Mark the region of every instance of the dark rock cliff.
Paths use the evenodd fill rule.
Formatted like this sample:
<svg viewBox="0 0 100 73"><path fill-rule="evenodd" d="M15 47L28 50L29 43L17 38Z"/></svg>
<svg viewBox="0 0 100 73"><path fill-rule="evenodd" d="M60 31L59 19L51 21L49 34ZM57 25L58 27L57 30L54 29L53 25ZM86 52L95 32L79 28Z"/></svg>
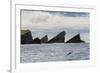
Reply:
<svg viewBox="0 0 100 73"><path fill-rule="evenodd" d="M80 39L80 34L78 34L76 35L67 41L66 43L86 43L84 41Z"/></svg>
<svg viewBox="0 0 100 73"><path fill-rule="evenodd" d="M56 36L47 42L48 43L64 43L65 37L65 33L66 35L65 31L60 32L57 36Z"/></svg>
<svg viewBox="0 0 100 73"><path fill-rule="evenodd" d="M42 38L41 39L41 43L47 43L48 41L48 36L46 35Z"/></svg>
<svg viewBox="0 0 100 73"><path fill-rule="evenodd" d="M32 44L41 44L41 41L38 37L34 39L33 40L31 43Z"/></svg>
<svg viewBox="0 0 100 73"><path fill-rule="evenodd" d="M32 41L32 35L30 31L31 30L21 30L21 44L30 44Z"/></svg>
<svg viewBox="0 0 100 73"><path fill-rule="evenodd" d="M65 31L60 32L59 34L48 41L48 37L46 34L43 38L39 39L38 37L34 39L32 37L31 31L29 30L21 30L21 44L36 44L49 43L64 43L65 41L65 33L66 35ZM84 41L80 39L80 34L78 34L76 35L67 41L66 43L86 43Z"/></svg>

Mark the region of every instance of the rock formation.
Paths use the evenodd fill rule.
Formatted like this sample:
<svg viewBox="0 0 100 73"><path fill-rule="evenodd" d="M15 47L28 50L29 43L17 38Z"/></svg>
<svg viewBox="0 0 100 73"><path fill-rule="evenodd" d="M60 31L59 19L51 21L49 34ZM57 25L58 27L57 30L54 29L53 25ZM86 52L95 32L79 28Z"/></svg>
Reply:
<svg viewBox="0 0 100 73"><path fill-rule="evenodd" d="M65 37L65 31L60 32L57 36L56 36L47 42L48 43L64 43Z"/></svg>
<svg viewBox="0 0 100 73"><path fill-rule="evenodd" d="M28 44L32 42L32 36L30 30L21 30L21 44Z"/></svg>
<svg viewBox="0 0 100 73"><path fill-rule="evenodd" d="M73 38L72 38L65 43L83 43L85 42L80 39L80 34L75 35Z"/></svg>
<svg viewBox="0 0 100 73"><path fill-rule="evenodd" d="M32 44L40 44L41 42L41 41L38 37L34 39L33 40L31 43Z"/></svg>
<svg viewBox="0 0 100 73"><path fill-rule="evenodd" d="M41 43L46 43L48 40L48 36L46 35L42 38L41 39Z"/></svg>
<svg viewBox="0 0 100 73"><path fill-rule="evenodd" d="M65 31L60 32L57 36L53 37L52 39L48 41L48 36L46 34L43 38L39 39L38 37L34 39L32 39L32 35L30 30L21 30L21 44L35 44L48 43L64 43L65 37L65 33L66 35ZM76 35L66 42L67 43L86 43L84 41L80 39L80 34L78 34Z"/></svg>

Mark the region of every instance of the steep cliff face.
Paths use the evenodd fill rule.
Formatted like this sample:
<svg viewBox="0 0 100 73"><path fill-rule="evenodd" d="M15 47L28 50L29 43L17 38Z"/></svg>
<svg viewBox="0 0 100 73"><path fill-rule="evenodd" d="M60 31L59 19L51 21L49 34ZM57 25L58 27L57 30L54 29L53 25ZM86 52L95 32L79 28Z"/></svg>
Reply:
<svg viewBox="0 0 100 73"><path fill-rule="evenodd" d="M60 32L57 36L53 37L52 39L48 41L48 37L46 34L43 38L39 39L38 37L34 39L32 37L31 31L29 30L21 30L21 44L36 44L49 43L64 43L65 41L65 33L66 35L65 31ZM76 35L67 41L66 43L85 43L82 39L81 41L80 34L78 34Z"/></svg>
<svg viewBox="0 0 100 73"><path fill-rule="evenodd" d="M41 39L41 43L47 43L48 41L48 36L46 35L42 38Z"/></svg>
<svg viewBox="0 0 100 73"><path fill-rule="evenodd" d="M50 43L64 43L65 37L65 33L66 35L65 31L60 32L57 36L56 36L47 42Z"/></svg>
<svg viewBox="0 0 100 73"><path fill-rule="evenodd" d="M32 35L30 30L21 30L21 44L30 44L32 41Z"/></svg>
<svg viewBox="0 0 100 73"><path fill-rule="evenodd" d="M34 39L33 40L31 43L32 44L41 44L41 41L38 37Z"/></svg>
<svg viewBox="0 0 100 73"><path fill-rule="evenodd" d="M67 41L66 43L86 43L84 41L80 39L80 34L78 34L76 35Z"/></svg>

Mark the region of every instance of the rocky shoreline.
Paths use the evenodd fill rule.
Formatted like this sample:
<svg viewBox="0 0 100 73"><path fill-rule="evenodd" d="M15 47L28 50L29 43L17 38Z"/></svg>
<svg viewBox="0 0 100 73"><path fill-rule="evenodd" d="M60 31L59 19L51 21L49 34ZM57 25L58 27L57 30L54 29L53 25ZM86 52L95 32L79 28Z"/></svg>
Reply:
<svg viewBox="0 0 100 73"><path fill-rule="evenodd" d="M73 37L67 41L65 42L65 36L66 32L64 31L60 32L59 34L52 38L53 39L48 40L48 35L46 35L42 38L41 39L37 37L33 39L32 36L31 31L29 30L21 30L21 44L37 44L48 43L85 43L82 39L81 41L80 34L78 34Z"/></svg>

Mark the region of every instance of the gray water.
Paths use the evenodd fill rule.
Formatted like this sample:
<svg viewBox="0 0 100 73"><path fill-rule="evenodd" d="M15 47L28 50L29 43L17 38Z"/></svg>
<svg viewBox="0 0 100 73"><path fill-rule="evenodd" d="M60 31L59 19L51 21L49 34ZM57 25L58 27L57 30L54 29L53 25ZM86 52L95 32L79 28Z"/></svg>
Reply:
<svg viewBox="0 0 100 73"><path fill-rule="evenodd" d="M42 62L57 61L66 61L81 60L89 60L89 43L55 43L53 44L29 44L21 45L20 54L20 62L23 63L29 63Z"/></svg>

